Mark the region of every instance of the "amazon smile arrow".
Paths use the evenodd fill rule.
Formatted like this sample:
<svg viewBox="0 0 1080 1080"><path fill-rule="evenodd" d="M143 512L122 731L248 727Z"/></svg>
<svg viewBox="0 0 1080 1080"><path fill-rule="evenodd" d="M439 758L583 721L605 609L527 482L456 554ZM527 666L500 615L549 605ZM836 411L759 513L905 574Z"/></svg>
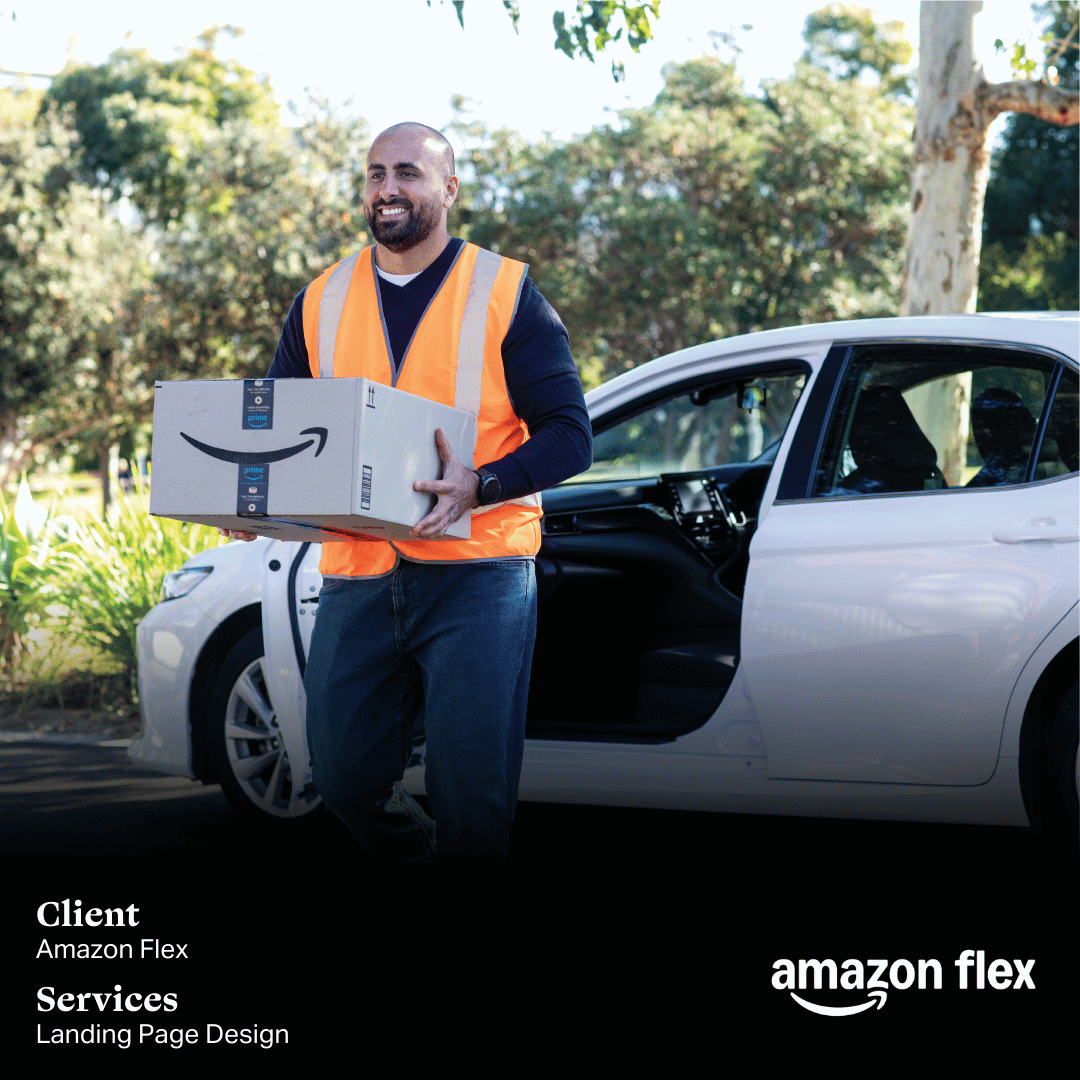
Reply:
<svg viewBox="0 0 1080 1080"><path fill-rule="evenodd" d="M846 1016L855 1015L873 1008L875 1004L874 1000L870 1000L855 1006L842 1007L821 1005L803 999L791 991L791 997L804 1008L819 1015L828 1016ZM884 1006L887 996L886 992L882 990L871 990L870 998L879 998L876 1004L879 1010Z"/></svg>
<svg viewBox="0 0 1080 1080"><path fill-rule="evenodd" d="M243 452L212 446L196 439L181 431L180 436L201 452L217 459L242 465L267 464L282 461L303 451L314 444L315 440L311 439L303 443L279 450L251 452ZM314 456L318 457L325 445L327 437L327 429L323 427L313 427L300 431L301 435L309 434L318 435L319 445Z"/></svg>

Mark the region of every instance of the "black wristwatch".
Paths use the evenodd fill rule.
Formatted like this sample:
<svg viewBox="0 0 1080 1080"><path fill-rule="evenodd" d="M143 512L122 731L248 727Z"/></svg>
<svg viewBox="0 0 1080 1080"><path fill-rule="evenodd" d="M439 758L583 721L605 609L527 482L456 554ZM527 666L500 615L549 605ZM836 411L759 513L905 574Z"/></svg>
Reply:
<svg viewBox="0 0 1080 1080"><path fill-rule="evenodd" d="M482 466L475 471L479 479L477 494L479 506L487 506L499 502L502 497L502 488L500 480L492 473Z"/></svg>

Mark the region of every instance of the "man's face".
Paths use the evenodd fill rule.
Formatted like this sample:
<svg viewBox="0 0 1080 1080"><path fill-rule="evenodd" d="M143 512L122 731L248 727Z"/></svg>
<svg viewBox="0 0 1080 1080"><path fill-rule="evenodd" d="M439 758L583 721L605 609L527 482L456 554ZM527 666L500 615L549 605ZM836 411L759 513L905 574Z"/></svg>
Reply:
<svg viewBox="0 0 1080 1080"><path fill-rule="evenodd" d="M443 221L446 210L453 202L457 187L456 178L449 176L438 141L425 138L423 132L405 129L379 137L372 146L368 156L364 210L375 240L390 251L401 254L424 242Z"/></svg>

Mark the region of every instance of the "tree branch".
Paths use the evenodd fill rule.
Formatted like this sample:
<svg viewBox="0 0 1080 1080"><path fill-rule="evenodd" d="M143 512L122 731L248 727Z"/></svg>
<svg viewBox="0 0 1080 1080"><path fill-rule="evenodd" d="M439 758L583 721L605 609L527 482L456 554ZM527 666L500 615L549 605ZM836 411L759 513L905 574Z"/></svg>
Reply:
<svg viewBox="0 0 1080 1080"><path fill-rule="evenodd" d="M1064 40L1060 41L1054 41L1053 44L1058 44L1058 49L1047 61L1045 66L1048 68L1055 65L1066 49L1072 42L1072 38L1077 31L1078 26L1077 22L1074 22ZM1073 44L1074 48L1078 46Z"/></svg>
<svg viewBox="0 0 1080 1080"><path fill-rule="evenodd" d="M998 84L983 83L979 88L978 95L985 115L990 119L1002 112L1018 112L1030 114L1059 126L1070 126L1080 123L1080 95L1077 91L1065 90L1042 81L1020 79Z"/></svg>

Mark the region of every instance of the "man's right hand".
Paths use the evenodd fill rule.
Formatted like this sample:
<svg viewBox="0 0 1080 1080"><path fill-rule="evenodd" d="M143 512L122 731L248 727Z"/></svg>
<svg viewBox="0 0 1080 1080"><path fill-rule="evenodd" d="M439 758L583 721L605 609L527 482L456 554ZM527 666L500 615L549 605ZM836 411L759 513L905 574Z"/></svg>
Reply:
<svg viewBox="0 0 1080 1080"><path fill-rule="evenodd" d="M218 528L219 534L230 538L248 542L257 539L257 534L245 531L231 530L222 528Z"/></svg>

